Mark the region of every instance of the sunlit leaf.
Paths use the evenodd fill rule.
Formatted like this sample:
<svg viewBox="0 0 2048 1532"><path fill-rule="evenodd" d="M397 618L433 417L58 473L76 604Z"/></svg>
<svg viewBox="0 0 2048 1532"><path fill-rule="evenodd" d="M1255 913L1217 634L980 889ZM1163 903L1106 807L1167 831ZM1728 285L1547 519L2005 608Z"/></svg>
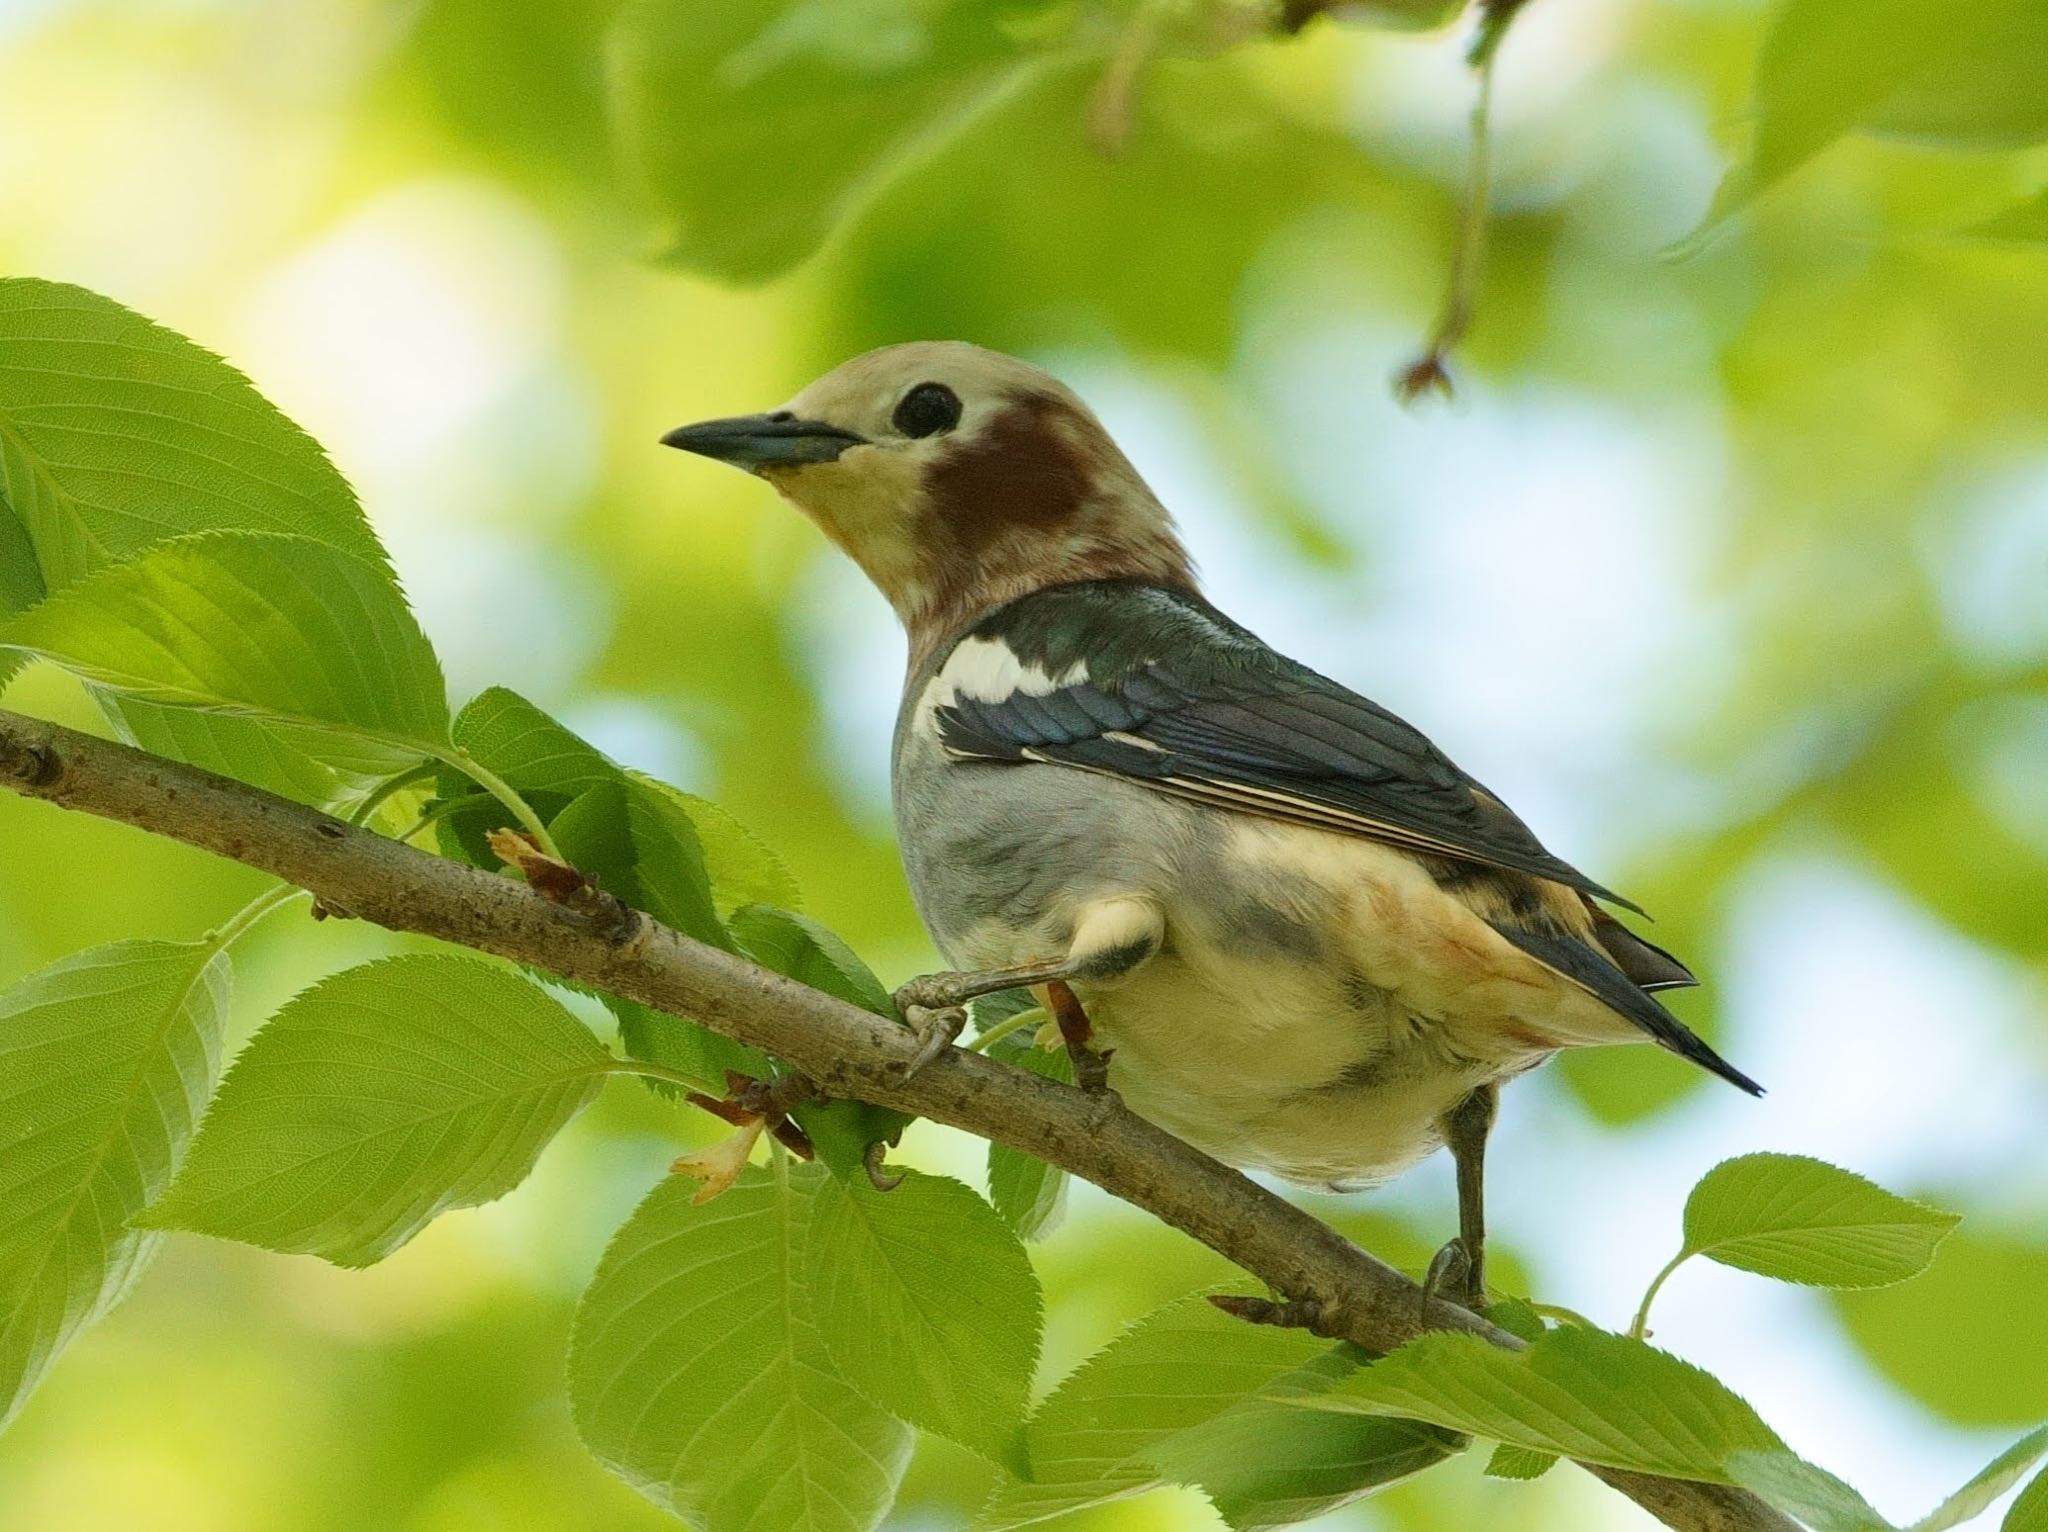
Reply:
<svg viewBox="0 0 2048 1532"><path fill-rule="evenodd" d="M23 525L0 496L0 621L19 613L41 600L46 593L33 548ZM17 651L0 651L0 691L26 662L27 656Z"/></svg>
<svg viewBox="0 0 2048 1532"><path fill-rule="evenodd" d="M1876 1369L1902 1390L1950 1421L1974 1427L2025 1427L2048 1417L2048 1327L2040 1323L2041 1294L2048 1291L2048 1244L2029 1231L1997 1231L1965 1226L1944 1242L1938 1260L1916 1281L1882 1290L1836 1294L1834 1301L1850 1335Z"/></svg>
<svg viewBox="0 0 2048 1532"><path fill-rule="evenodd" d="M176 1183L145 1216L149 1226L210 1234L288 1252L311 1252L345 1266L369 1265L396 1250L443 1211L491 1202L522 1182L545 1145L595 1094L613 1061L587 1028L532 983L507 970L456 956L412 955L350 969L321 982L289 1002L235 1060Z"/></svg>
<svg viewBox="0 0 2048 1532"><path fill-rule="evenodd" d="M803 1259L814 1203L829 1177L820 1167L778 1163L778 1170L747 1169L734 1187L708 1204L693 1206L694 1183L672 1177L656 1187L614 1239L579 1306L571 1348L569 1388L578 1429L593 1453L643 1493L704 1532L867 1532L885 1515L909 1456L912 1433L841 1379L818 1333Z"/></svg>
<svg viewBox="0 0 2048 1532"><path fill-rule="evenodd" d="M1301 1331L1247 1325L1196 1296L1179 1301L1133 1325L1064 1380L1039 1407L1025 1427L1031 1480L1001 1485L974 1523L979 1532L1028 1526L1075 1509L1131 1496L1167 1481L1149 1456L1175 1434L1196 1427L1252 1399L1326 1350L1330 1344Z"/></svg>
<svg viewBox="0 0 2048 1532"><path fill-rule="evenodd" d="M2048 1470L2033 1479L2012 1503L2002 1524L2001 1532L2048 1532Z"/></svg>
<svg viewBox="0 0 2048 1532"><path fill-rule="evenodd" d="M1503 1443L1496 1446L1484 1470L1487 1477L1509 1480L1524 1481L1539 1478L1557 1463L1558 1455Z"/></svg>
<svg viewBox="0 0 2048 1532"><path fill-rule="evenodd" d="M661 783L653 785L687 815L694 826L718 911L727 915L743 905L766 905L793 911L802 908L801 889L783 861L757 836L719 804Z"/></svg>
<svg viewBox="0 0 2048 1532"><path fill-rule="evenodd" d="M1733 1453L1727 1463L1730 1479L1795 1517L1814 1532L1897 1532L1856 1490L1832 1474L1783 1449L1766 1451L1748 1450Z"/></svg>
<svg viewBox="0 0 2048 1532"><path fill-rule="evenodd" d="M0 280L0 509L12 505L34 544L25 567L0 527L0 587L19 580L56 591L171 539L207 530L271 531L309 537L388 572L385 556L348 486L317 444L275 409L229 364L186 339L84 288L30 279ZM102 698L115 725L138 744L306 801L330 802L349 785L348 768L327 740L311 754L257 718L168 714L160 704L109 693ZM19 655L0 656L0 675L19 663ZM363 769L370 776L389 768L380 758ZM1 588L0 617L11 608Z"/></svg>
<svg viewBox="0 0 2048 1532"><path fill-rule="evenodd" d="M1200 1488L1235 1532L1262 1532L1322 1516L1456 1455L1466 1445L1459 1435L1419 1422L1364 1415L1303 1411L1288 1401L1323 1391L1357 1370L1365 1354L1350 1346L1333 1346L1270 1384L1259 1397L1236 1403L1215 1416L1154 1443L1144 1454L1168 1481Z"/></svg>
<svg viewBox="0 0 2048 1532"><path fill-rule="evenodd" d="M861 1178L830 1181L816 1195L808 1250L815 1318L827 1348L846 1380L893 1414L1021 1469L1020 1432L1038 1348L1041 1302L1038 1283L1023 1248L986 1202L958 1181L907 1170L894 1190L883 1193Z"/></svg>
<svg viewBox="0 0 2048 1532"><path fill-rule="evenodd" d="M100 685L151 701L257 716L291 727L294 744L318 749L337 730L343 757L358 764L382 748L394 770L446 743L448 718L439 663L393 583L374 566L310 538L223 531L177 539L71 586L0 627L0 643L39 654Z"/></svg>
<svg viewBox="0 0 2048 1532"><path fill-rule="evenodd" d="M1517 1353L1498 1349L1477 1336L1451 1332L1427 1335L1303 1403L1316 1408L1347 1408L1416 1418L1521 1447L1666 1476L1732 1482L1726 1464L1736 1452L1779 1452L1784 1446L1747 1404L1702 1370L1636 1340L1576 1326L1562 1326Z"/></svg>
<svg viewBox="0 0 2048 1532"><path fill-rule="evenodd" d="M77 955L30 976L0 994L0 1141L9 1147L0 1161L0 1424L13 1416L65 1345L122 1298L155 1250L157 1238L127 1225L170 1182L218 1076L229 977L225 963L207 946L127 941Z"/></svg>
<svg viewBox="0 0 2048 1532"><path fill-rule="evenodd" d="M691 823L700 846L702 863L720 914L748 903L769 903L791 909L801 901L795 881L772 851L720 806L620 766L543 711L507 688L493 687L479 694L457 714L452 730L456 743L526 797L549 820L594 787L634 782L669 809L679 810ZM484 841L485 831L511 822L504 808L450 767L441 778L441 793L450 800L466 800L462 809L444 821L455 831L453 850L484 866L496 864Z"/></svg>
<svg viewBox="0 0 2048 1532"><path fill-rule="evenodd" d="M1829 1287L1874 1287L1902 1281L1924 1271L1959 1216L1899 1197L1850 1172L1809 1157L1759 1152L1726 1161L1709 1171L1690 1192L1684 1212L1685 1250L1730 1266L1780 1280Z"/></svg>
<svg viewBox="0 0 2048 1532"><path fill-rule="evenodd" d="M666 222L666 256L710 276L749 281L772 276L810 254L914 149L993 98L1030 60L993 7L961 0L909 6L824 0L636 0L623 11L614 37L614 107L627 163Z"/></svg>
<svg viewBox="0 0 2048 1532"><path fill-rule="evenodd" d="M756 905L733 911L730 928L747 955L766 967L882 1017L897 1019L893 997L847 944L823 925L792 912ZM895 1142L910 1119L903 1113L862 1102L837 1100L802 1104L792 1113L812 1140L821 1159L846 1175L858 1170L869 1147L878 1142Z"/></svg>
<svg viewBox="0 0 2048 1532"><path fill-rule="evenodd" d="M987 1150L987 1180L990 1202L1020 1238L1028 1242L1044 1238L1057 1227L1063 1215L1069 1186L1066 1172L1036 1157L991 1141ZM995 1044L990 1055L1046 1078L1073 1084L1072 1058L1064 1048L1046 1050L1037 1046L1028 1027Z"/></svg>
<svg viewBox="0 0 2048 1532"><path fill-rule="evenodd" d="M304 536L341 550L388 574L383 555L348 486L315 442L265 400L234 367L186 339L85 288L28 278L0 279L0 499L12 507L33 540L47 586L55 592L176 536L211 530L260 530Z"/></svg>
<svg viewBox="0 0 2048 1532"><path fill-rule="evenodd" d="M1725 215L1767 190L1847 132L1877 117L1914 75L1960 45L1963 9L1922 0L1870 0L1863 4L1845 4L1838 0L1779 0L1759 51L1754 96L1755 130L1748 158L1728 175L1716 197L1715 216ZM1986 0L1993 6L2010 0Z"/></svg>
<svg viewBox="0 0 2048 1532"><path fill-rule="evenodd" d="M2048 1451L2048 1425L2027 1434L1991 1461L1986 1467L1921 1520L1914 1522L1907 1532L1946 1532L1981 1515L1991 1504L2022 1481Z"/></svg>
<svg viewBox="0 0 2048 1532"><path fill-rule="evenodd" d="M2016 148L2048 138L2048 91L2041 86L2048 77L2048 6L2004 0L1978 0L1951 12L1958 34L1955 46L1942 51L1909 76L1870 122L1876 130L1921 142L1961 148L1992 150Z"/></svg>
<svg viewBox="0 0 2048 1532"><path fill-rule="evenodd" d="M883 1018L896 1019L896 1008L890 993L845 942L821 924L792 912L756 905L735 912L731 928L750 956L765 966Z"/></svg>

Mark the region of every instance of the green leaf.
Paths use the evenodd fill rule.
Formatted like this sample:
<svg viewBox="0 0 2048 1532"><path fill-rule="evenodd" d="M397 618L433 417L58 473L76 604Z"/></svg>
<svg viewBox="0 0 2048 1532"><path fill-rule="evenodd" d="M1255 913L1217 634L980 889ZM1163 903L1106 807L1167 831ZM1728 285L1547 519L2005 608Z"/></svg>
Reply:
<svg viewBox="0 0 2048 1532"><path fill-rule="evenodd" d="M25 528L0 495L0 621L15 615L40 601L46 593L34 551ZM0 651L0 691L26 662L26 657L18 652Z"/></svg>
<svg viewBox="0 0 2048 1532"><path fill-rule="evenodd" d="M382 753L394 771L447 744L448 716L439 664L393 583L377 567L309 538L222 531L175 540L89 578L0 626L0 644L38 653L102 686L157 702L259 716L293 727L294 745L333 749L357 768ZM357 737L336 741L332 730Z"/></svg>
<svg viewBox="0 0 2048 1532"><path fill-rule="evenodd" d="M1950 19L1957 32L1955 42L1910 75L1870 122L1874 130L1925 143L1974 150L2007 150L2048 139L2048 92L2041 83L2048 78L2048 7L2019 0L1978 0L1971 5L1950 7Z"/></svg>
<svg viewBox="0 0 2048 1532"><path fill-rule="evenodd" d="M739 907L760 904L796 911L802 905L801 891L793 875L777 855L734 816L714 802L656 781L653 785L687 815L694 825L719 913L727 915Z"/></svg>
<svg viewBox="0 0 2048 1532"><path fill-rule="evenodd" d="M2048 1417L2048 1327L2041 1323L2039 1294L2048 1291L2048 1245L2031 1226L2005 1230L1966 1226L1947 1239L1930 1270L1914 1282L1884 1289L1836 1294L1833 1302L1851 1338L1876 1369L1899 1388L1950 1421L1978 1428L2023 1426ZM1994 1358L1996 1366L1959 1365L1958 1358Z"/></svg>
<svg viewBox="0 0 2048 1532"><path fill-rule="evenodd" d="M702 864L720 914L744 904L762 902L791 907L800 901L795 882L781 862L731 815L713 803L621 767L527 700L504 688L492 688L475 697L456 718L452 731L456 744L511 785L550 821L585 792L610 784L635 782L689 819L700 845ZM451 830L449 850L485 867L497 865L484 842L486 831L511 822L504 808L451 767L442 774L439 791L446 800L466 800L463 808L442 822Z"/></svg>
<svg viewBox="0 0 2048 1532"><path fill-rule="evenodd" d="M998 9L972 0L927 0L915 5L866 0L638 0L623 12L613 40L613 104L627 165L665 222L667 258L717 278L752 282L774 276L807 256L918 148L990 101L1022 73L1029 57L1004 27Z"/></svg>
<svg viewBox="0 0 2048 1532"><path fill-rule="evenodd" d="M310 1252L347 1267L372 1264L403 1245L443 1211L494 1201L522 1182L547 1142L591 1099L612 1067L612 1058L589 1031L543 991L516 973L462 957L416 954L364 965L328 978L290 1001L235 1060L176 1183L144 1217L150 1227L206 1233L283 1252Z"/></svg>
<svg viewBox="0 0 2048 1532"><path fill-rule="evenodd" d="M1747 1404L1702 1370L1637 1340L1573 1325L1553 1329L1521 1352L1501 1351L1477 1336L1453 1332L1425 1335L1304 1405L1408 1416L1533 1450L1665 1476L1732 1482L1726 1464L1737 1451L1783 1451L1783 1444Z"/></svg>
<svg viewBox="0 0 2048 1532"><path fill-rule="evenodd" d="M2002 1524L2002 1532L2048 1532L2048 1471L2035 1477L2012 1503Z"/></svg>
<svg viewBox="0 0 2048 1532"><path fill-rule="evenodd" d="M837 1372L816 1327L804 1258L814 1202L829 1179L823 1169L778 1160L776 1169L748 1168L730 1190L703 1206L692 1205L693 1184L673 1177L658 1185L615 1237L577 1311L569 1365L570 1396L578 1428L592 1452L649 1498L706 1532L867 1532L885 1515L910 1454L912 1432L853 1389Z"/></svg>
<svg viewBox="0 0 2048 1532"><path fill-rule="evenodd" d="M2023 1480L2048 1451L2048 1426L2041 1427L2018 1440L1921 1520L1913 1524L1908 1532L1944 1532L1979 1517L1991 1504Z"/></svg>
<svg viewBox="0 0 2048 1532"><path fill-rule="evenodd" d="M1181 1300L1139 1321L1065 1379L1035 1412L1025 1429L1032 1480L1001 1485L974 1523L979 1532L1027 1526L1083 1507L1129 1497L1167 1482L1151 1454L1165 1450L1169 1439L1256 1398L1325 1351L1329 1344L1301 1331L1249 1325L1226 1315L1199 1296Z"/></svg>
<svg viewBox="0 0 2048 1532"><path fill-rule="evenodd" d="M46 591L34 551L25 528L4 501L0 499L0 617L10 617L34 605L44 598Z"/></svg>
<svg viewBox="0 0 2048 1532"><path fill-rule="evenodd" d="M1020 1433L1039 1344L1041 1299L1037 1280L1021 1244L985 1201L959 1181L906 1170L898 1187L884 1194L861 1178L831 1180L817 1192L807 1254L817 1327L842 1375L871 1400L903 1419L1021 1471Z"/></svg>
<svg viewBox="0 0 2048 1532"><path fill-rule="evenodd" d="M1915 75L1957 45L1957 9L1927 0L1872 0L1854 5L1835 0L1780 0L1759 50L1754 95L1755 128L1749 155L1724 178L1706 223L1710 225L1764 193L1846 133L1877 116Z"/></svg>
<svg viewBox="0 0 2048 1532"><path fill-rule="evenodd" d="M1509 1297L1494 1300L1487 1306L1486 1317L1490 1323L1525 1341L1534 1341L1544 1333L1547 1327L1541 1313L1526 1299Z"/></svg>
<svg viewBox="0 0 2048 1532"><path fill-rule="evenodd" d="M275 409L230 365L186 339L84 289L32 279L0 280L0 512L12 507L33 551L24 566L0 513L0 585L12 576L55 592L175 538L206 531L245 530L308 536L389 574L386 557L345 481L313 440ZM101 701L115 725L135 743L309 802L332 802L353 785L333 769L330 740L311 754L257 719L172 713L134 697L103 695ZM18 665L20 655L0 653L0 679ZM389 764L379 760L360 774L380 776ZM19 609L0 594L0 618Z"/></svg>
<svg viewBox="0 0 2048 1532"><path fill-rule="evenodd" d="M734 946L714 907L708 877L692 820L648 780L630 776L590 787L550 822L550 829L566 859L596 877L607 891L688 937L728 951Z"/></svg>
<svg viewBox="0 0 2048 1532"><path fill-rule="evenodd" d="M776 971L891 1021L899 1019L893 997L848 945L828 928L804 916L764 906L751 906L735 911L730 928L752 959Z"/></svg>
<svg viewBox="0 0 2048 1532"><path fill-rule="evenodd" d="M1970 227L1965 232L1987 239L2033 244L2048 244L2048 188Z"/></svg>
<svg viewBox="0 0 2048 1532"><path fill-rule="evenodd" d="M0 994L0 1142L11 1146L0 1160L0 1424L11 1418L70 1339L120 1301L155 1251L158 1237L131 1229L128 1222L170 1182L218 1076L229 979L226 963L210 946L126 941L79 954L31 975Z"/></svg>
<svg viewBox="0 0 2048 1532"><path fill-rule="evenodd" d="M1485 1476L1504 1480L1527 1481L1540 1478L1559 1460L1557 1454L1538 1451L1509 1444L1503 1443L1497 1445L1484 1470Z"/></svg>
<svg viewBox="0 0 2048 1532"><path fill-rule="evenodd" d="M1852 1173L1811 1157L1761 1152L1729 1160L1708 1171L1689 1195L1684 1214L1685 1255L1700 1254L1726 1265L1784 1281L1839 1288L1877 1287L1905 1280L1926 1270L1943 1238L1960 1222L1958 1216L1897 1196Z"/></svg>
<svg viewBox="0 0 2048 1532"><path fill-rule="evenodd" d="M173 538L197 532L234 529L297 534L347 552L389 577L385 556L348 486L315 442L267 402L241 374L217 356L112 301L78 287L27 278L0 279L0 500L12 507L34 543L45 581L54 593Z"/></svg>
<svg viewBox="0 0 2048 1532"><path fill-rule="evenodd" d="M1274 1382L1260 1397L1236 1403L1212 1418L1171 1435L1149 1448L1144 1456L1170 1481L1200 1488L1236 1532L1262 1532L1319 1517L1432 1466L1464 1450L1460 1436L1417 1421L1302 1410L1290 1401L1323 1391L1358 1369L1366 1354L1351 1346L1331 1347Z"/></svg>
<svg viewBox="0 0 2048 1532"><path fill-rule="evenodd" d="M892 1021L898 1019L893 997L846 943L828 928L803 916L765 906L747 906L733 912L729 926L746 954L762 965ZM859 1170L867 1149L876 1142L895 1142L910 1119L906 1114L856 1101L827 1101L802 1104L791 1114L812 1140L822 1161L845 1176Z"/></svg>
<svg viewBox="0 0 2048 1532"><path fill-rule="evenodd" d="M1783 1449L1764 1451L1748 1450L1732 1454L1727 1465L1733 1481L1801 1521L1814 1532L1897 1532L1856 1490L1832 1474Z"/></svg>
<svg viewBox="0 0 2048 1532"><path fill-rule="evenodd" d="M1021 1239L1030 1242L1045 1238L1057 1227L1064 1213L1068 1186L1067 1173L1034 1156L991 1142L987 1151L987 1180L990 1203ZM1072 1059L1064 1048L1049 1050L1037 1047L1028 1028L992 1046L991 1055L1043 1077L1073 1084Z"/></svg>
<svg viewBox="0 0 2048 1532"><path fill-rule="evenodd" d="M495 686L476 695L458 714L450 731L455 744L530 799L553 795L557 809L589 788L619 779L620 771L608 758L515 692ZM451 767L442 775L442 795L454 798L472 790L468 780Z"/></svg>

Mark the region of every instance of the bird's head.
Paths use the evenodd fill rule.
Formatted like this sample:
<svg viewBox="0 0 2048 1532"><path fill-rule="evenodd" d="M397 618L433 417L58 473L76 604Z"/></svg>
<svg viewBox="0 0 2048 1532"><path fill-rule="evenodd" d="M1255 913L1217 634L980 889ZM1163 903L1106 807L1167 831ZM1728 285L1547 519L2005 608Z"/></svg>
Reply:
<svg viewBox="0 0 2048 1532"><path fill-rule="evenodd" d="M858 356L823 376L772 412L702 422L667 433L664 443L757 473L815 522L867 572L911 630L914 659L983 611L1045 586L1092 579L1137 578L1191 588L1193 574L1167 513L1088 408L1065 385L1026 363L963 342L894 345Z"/></svg>

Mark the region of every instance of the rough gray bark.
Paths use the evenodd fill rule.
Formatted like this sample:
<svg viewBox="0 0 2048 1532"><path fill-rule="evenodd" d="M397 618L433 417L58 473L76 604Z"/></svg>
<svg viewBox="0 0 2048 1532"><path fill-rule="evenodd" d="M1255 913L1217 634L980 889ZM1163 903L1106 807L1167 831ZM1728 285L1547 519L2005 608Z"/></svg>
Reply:
<svg viewBox="0 0 2048 1532"><path fill-rule="evenodd" d="M525 884L434 856L236 781L39 720L0 710L0 784L26 796L129 824L255 867L312 892L325 907L395 930L420 933L518 961L689 1019L787 1060L830 1096L865 1100L939 1121L1047 1160L1195 1237L1291 1300L1315 1304L1321 1330L1383 1352L1425 1329L1420 1288L1310 1215L1126 1110L1112 1097L1093 1096L962 1049L949 1050L912 1077L905 1071L918 1046L908 1030L642 918L621 929L550 902ZM1589 1466L1590 1471L1668 1525L1686 1532L1797 1532L1796 1524L1742 1490ZM1430 1327L1469 1329L1510 1348L1521 1343L1455 1305L1437 1300L1427 1314Z"/></svg>

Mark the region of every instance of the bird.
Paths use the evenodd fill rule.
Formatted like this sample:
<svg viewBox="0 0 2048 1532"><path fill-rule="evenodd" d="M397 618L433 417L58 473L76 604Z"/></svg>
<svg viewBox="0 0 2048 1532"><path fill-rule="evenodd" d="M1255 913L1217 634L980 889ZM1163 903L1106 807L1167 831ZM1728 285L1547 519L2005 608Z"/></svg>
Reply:
<svg viewBox="0 0 2048 1532"><path fill-rule="evenodd" d="M1225 1163L1303 1186L1345 1190L1374 1186L1445 1146L1455 1160L1459 1230L1431 1262L1426 1287L1475 1308L1485 1304L1484 1154L1502 1084L1568 1048L1652 1041L1754 1095L1762 1092L1654 997L1699 981L1679 959L1628 928L1612 910L1641 911L1549 851L1509 807L1390 710L1267 645L1208 601L1172 517L1082 398L1039 367L962 341L892 344L845 361L772 411L680 426L663 443L754 473L813 522L880 588L907 631L907 667L892 749L892 804L911 896L949 970L910 981L897 997L926 1038L919 1063L958 1039L969 999L1027 987L1056 1018L1084 1089L1114 1090L1131 1109Z"/></svg>

